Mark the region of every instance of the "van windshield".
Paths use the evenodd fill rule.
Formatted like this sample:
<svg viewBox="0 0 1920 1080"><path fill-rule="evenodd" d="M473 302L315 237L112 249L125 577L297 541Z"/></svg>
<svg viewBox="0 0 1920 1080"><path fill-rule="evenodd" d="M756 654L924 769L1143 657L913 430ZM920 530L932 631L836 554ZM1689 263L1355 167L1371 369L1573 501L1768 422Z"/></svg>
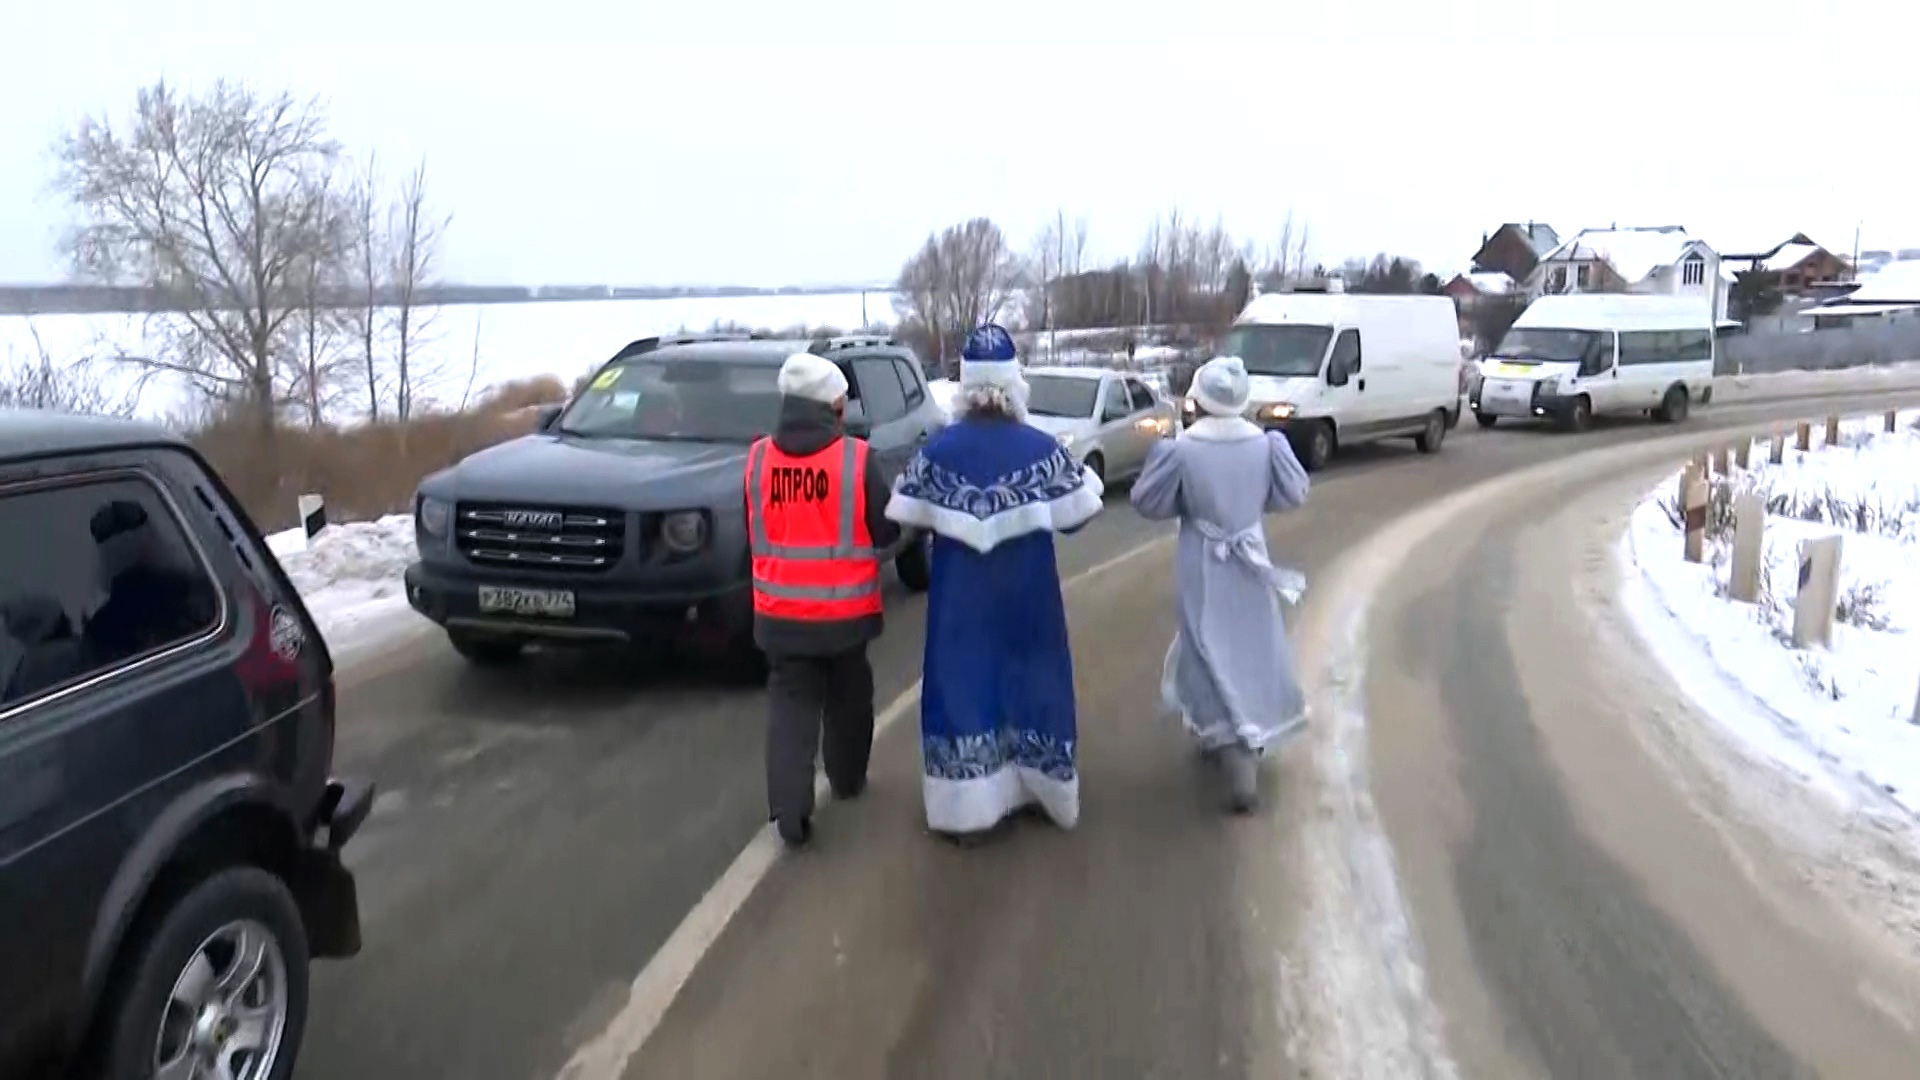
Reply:
<svg viewBox="0 0 1920 1080"><path fill-rule="evenodd" d="M1526 327L1510 329L1492 354L1499 359L1539 362L1579 362L1599 346L1603 333L1598 331Z"/></svg>
<svg viewBox="0 0 1920 1080"><path fill-rule="evenodd" d="M1275 325L1267 324L1246 324L1233 327L1228 333L1219 355L1241 357L1249 374L1285 377L1318 377L1332 332L1332 327L1300 324Z"/></svg>
<svg viewBox="0 0 1920 1080"><path fill-rule="evenodd" d="M780 407L776 367L703 358L675 360L640 359L615 363L602 370L559 418L555 429L562 434L586 438L643 439L748 443L773 429Z"/></svg>

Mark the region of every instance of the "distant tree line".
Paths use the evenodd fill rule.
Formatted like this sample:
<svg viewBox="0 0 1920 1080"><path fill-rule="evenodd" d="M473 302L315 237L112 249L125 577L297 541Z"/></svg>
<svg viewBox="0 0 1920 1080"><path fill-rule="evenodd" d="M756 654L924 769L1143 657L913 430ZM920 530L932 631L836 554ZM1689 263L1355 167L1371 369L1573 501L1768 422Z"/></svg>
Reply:
<svg viewBox="0 0 1920 1080"><path fill-rule="evenodd" d="M1274 291L1304 280L1332 276L1327 267L1309 258L1309 231L1289 218L1270 244L1233 235L1220 220L1205 225L1176 209L1155 220L1141 239L1136 256L1101 266L1088 266L1088 221L1057 212L1025 248L1016 248L992 219L974 218L932 233L900 269L896 297L897 333L917 348L936 372L955 371L960 343L968 329L991 318L1032 331L1163 325L1206 328L1227 325L1259 290ZM1441 282L1412 259L1383 255L1346 264L1337 272L1351 292L1438 294Z"/></svg>

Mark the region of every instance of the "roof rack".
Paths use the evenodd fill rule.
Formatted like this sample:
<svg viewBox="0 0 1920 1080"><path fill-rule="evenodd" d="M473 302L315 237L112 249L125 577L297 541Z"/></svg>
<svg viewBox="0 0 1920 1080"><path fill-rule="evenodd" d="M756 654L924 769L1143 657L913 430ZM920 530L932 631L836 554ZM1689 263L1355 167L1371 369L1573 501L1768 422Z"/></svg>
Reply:
<svg viewBox="0 0 1920 1080"><path fill-rule="evenodd" d="M761 335L736 332L703 332L662 335L635 340L622 347L612 359L621 360L644 354L668 346L715 342L741 342L761 339Z"/></svg>
<svg viewBox="0 0 1920 1080"><path fill-rule="evenodd" d="M816 339L809 345L809 351L818 354L856 348L890 347L898 345L897 339L888 334L858 334Z"/></svg>

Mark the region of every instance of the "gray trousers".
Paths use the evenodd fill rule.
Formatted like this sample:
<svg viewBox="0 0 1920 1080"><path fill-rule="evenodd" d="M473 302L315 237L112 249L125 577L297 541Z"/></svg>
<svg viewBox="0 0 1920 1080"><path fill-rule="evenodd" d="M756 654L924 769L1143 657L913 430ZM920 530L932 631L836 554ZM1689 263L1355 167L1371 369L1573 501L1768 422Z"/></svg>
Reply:
<svg viewBox="0 0 1920 1080"><path fill-rule="evenodd" d="M820 755L832 789L839 794L854 794L865 786L875 725L873 674L864 644L855 650L824 656L772 655L770 659L766 756L769 821L786 815L811 816L814 809L814 761Z"/></svg>

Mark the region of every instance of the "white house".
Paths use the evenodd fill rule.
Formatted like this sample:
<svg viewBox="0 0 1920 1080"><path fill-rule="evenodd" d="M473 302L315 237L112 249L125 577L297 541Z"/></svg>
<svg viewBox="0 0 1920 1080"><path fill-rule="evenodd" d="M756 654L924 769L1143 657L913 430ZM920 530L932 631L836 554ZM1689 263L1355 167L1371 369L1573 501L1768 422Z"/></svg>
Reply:
<svg viewBox="0 0 1920 1080"><path fill-rule="evenodd" d="M1715 322L1725 319L1733 275L1710 245L1692 236L1679 226L1589 229L1568 238L1544 256L1524 285L1531 296L1589 292L1620 292L1682 296L1697 295L1703 304L1712 303Z"/></svg>

